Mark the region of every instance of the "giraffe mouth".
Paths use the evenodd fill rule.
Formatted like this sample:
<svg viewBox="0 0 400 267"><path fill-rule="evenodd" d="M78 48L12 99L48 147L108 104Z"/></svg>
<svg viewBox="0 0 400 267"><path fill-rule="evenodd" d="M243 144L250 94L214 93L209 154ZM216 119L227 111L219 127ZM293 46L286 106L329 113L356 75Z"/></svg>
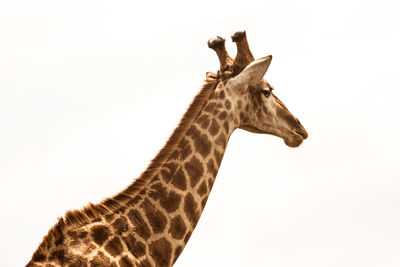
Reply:
<svg viewBox="0 0 400 267"><path fill-rule="evenodd" d="M304 127L299 128L301 129L295 130L295 133L301 136L302 136L303 139L307 139L308 137L308 133L305 129Z"/></svg>
<svg viewBox="0 0 400 267"><path fill-rule="evenodd" d="M285 144L289 146L290 147L297 147L301 145L304 140L308 138L308 133L302 125L298 122L299 124L289 137L284 139Z"/></svg>
<svg viewBox="0 0 400 267"><path fill-rule="evenodd" d="M284 143L288 146L293 148L296 147L300 146L305 138L299 134L295 133L294 135L288 138L284 138Z"/></svg>
<svg viewBox="0 0 400 267"><path fill-rule="evenodd" d="M301 145L304 140L308 138L308 134L304 127L302 127L294 131L292 135L284 139L285 144L289 146L290 147L297 147Z"/></svg>

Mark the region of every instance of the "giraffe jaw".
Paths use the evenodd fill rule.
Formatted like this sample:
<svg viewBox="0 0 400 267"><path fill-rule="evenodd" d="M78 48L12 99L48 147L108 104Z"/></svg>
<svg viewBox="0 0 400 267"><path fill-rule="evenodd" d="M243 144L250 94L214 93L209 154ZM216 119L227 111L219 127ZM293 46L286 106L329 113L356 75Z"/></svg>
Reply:
<svg viewBox="0 0 400 267"><path fill-rule="evenodd" d="M287 146L294 148L300 146L304 140L308 138L308 135L307 131L303 128L297 131L292 132L292 134L288 137L283 137L279 135L263 131L253 126L247 125L242 125L240 128L247 131L260 134L270 134L275 135L282 138Z"/></svg>

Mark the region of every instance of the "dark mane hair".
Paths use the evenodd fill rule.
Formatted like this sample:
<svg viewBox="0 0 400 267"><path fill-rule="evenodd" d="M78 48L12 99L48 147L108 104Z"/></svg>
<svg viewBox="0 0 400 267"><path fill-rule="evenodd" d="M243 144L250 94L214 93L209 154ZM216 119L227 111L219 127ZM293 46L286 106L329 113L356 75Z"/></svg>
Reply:
<svg viewBox="0 0 400 267"><path fill-rule="evenodd" d="M108 198L97 204L89 203L87 206L80 210L67 211L64 217L58 218L58 222L51 228L33 255L32 261L39 260L43 257L43 252L47 250L53 241L62 240L63 236L67 228L78 227L91 222L102 216L104 216L116 211L121 208L129 202L130 206L136 204L135 196L145 188L148 183L153 177L155 173L165 162L176 148L191 125L196 118L210 96L218 84L218 79L207 79L199 93L194 98L177 126L164 146L152 160L146 170L125 189L112 197Z"/></svg>

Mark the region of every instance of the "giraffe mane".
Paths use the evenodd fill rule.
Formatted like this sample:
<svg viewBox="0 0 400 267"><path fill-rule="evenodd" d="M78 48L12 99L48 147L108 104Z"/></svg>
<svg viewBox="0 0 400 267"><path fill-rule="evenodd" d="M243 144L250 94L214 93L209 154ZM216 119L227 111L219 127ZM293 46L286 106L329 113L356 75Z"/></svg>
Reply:
<svg viewBox="0 0 400 267"><path fill-rule="evenodd" d="M70 227L78 227L94 221L100 216L104 216L123 208L125 204L134 205L139 200L136 196L142 191L153 177L156 172L165 162L176 148L191 125L194 121L219 82L218 78L213 79L207 78L200 91L194 98L181 119L179 123L163 147L151 161L145 171L126 188L122 191L111 197L105 199L97 204L90 203L82 209L77 210L67 211L64 217L59 217L57 222L49 231L38 248L33 255L31 259L37 259L41 257L43 251L47 250L54 240L56 243L62 241L64 232Z"/></svg>

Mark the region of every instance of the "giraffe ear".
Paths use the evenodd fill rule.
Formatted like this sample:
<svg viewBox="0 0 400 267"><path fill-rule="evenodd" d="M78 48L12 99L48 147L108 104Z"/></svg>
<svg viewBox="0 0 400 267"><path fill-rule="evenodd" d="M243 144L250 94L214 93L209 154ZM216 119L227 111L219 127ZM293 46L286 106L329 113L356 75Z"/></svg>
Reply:
<svg viewBox="0 0 400 267"><path fill-rule="evenodd" d="M261 81L267 71L272 59L271 55L256 60L251 63L239 74L230 81L232 87L242 92L245 92L249 86L255 85Z"/></svg>

